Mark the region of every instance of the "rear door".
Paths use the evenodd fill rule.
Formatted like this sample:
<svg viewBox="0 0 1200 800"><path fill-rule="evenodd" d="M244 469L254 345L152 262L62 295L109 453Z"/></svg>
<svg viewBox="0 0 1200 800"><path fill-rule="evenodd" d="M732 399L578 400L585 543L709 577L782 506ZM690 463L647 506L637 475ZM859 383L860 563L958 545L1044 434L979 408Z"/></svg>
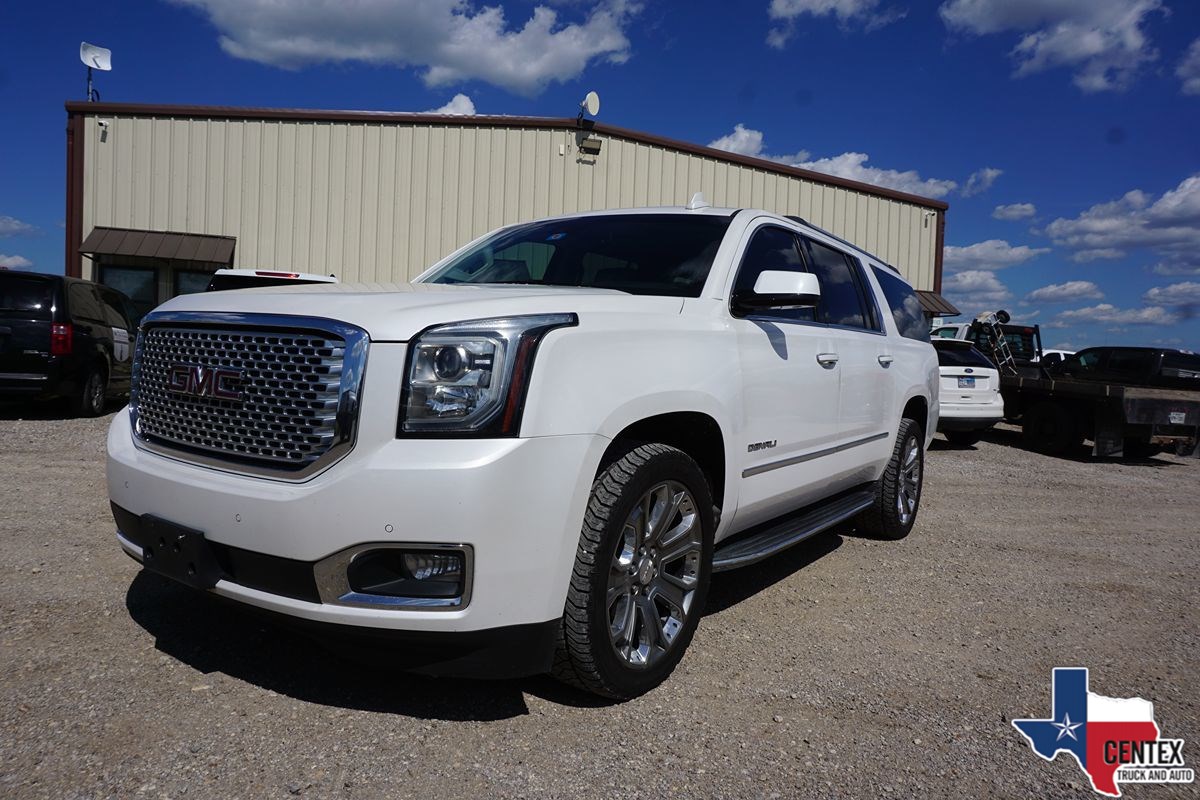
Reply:
<svg viewBox="0 0 1200 800"><path fill-rule="evenodd" d="M67 280L66 285L67 306L74 329L74 356L80 370L87 368L93 361L100 360L109 368L112 359L113 341L112 327L106 318L104 308L95 284L80 280Z"/></svg>
<svg viewBox="0 0 1200 800"><path fill-rule="evenodd" d="M890 453L891 404L894 395L892 373L888 370L893 358L888 339L883 330L880 312L858 261L840 249L814 238L804 237L803 241L811 271L817 275L822 290L817 319L824 324L833 343L840 375L842 400L838 417L840 446L846 454L843 460L848 464L871 462Z"/></svg>
<svg viewBox="0 0 1200 800"><path fill-rule="evenodd" d="M0 272L0 373L9 382L36 380L47 373L50 347L50 332L57 299L57 280L53 277Z"/></svg>

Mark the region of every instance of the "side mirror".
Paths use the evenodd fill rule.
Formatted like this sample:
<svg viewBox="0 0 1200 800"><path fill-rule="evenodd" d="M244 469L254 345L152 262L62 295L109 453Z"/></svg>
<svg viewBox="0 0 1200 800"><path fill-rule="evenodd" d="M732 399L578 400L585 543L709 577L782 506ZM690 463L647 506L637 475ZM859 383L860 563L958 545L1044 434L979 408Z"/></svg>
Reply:
<svg viewBox="0 0 1200 800"><path fill-rule="evenodd" d="M817 276L811 273L779 270L766 270L759 274L752 292L740 291L733 296L734 308L745 313L757 310L813 307L818 304L820 297L820 286Z"/></svg>

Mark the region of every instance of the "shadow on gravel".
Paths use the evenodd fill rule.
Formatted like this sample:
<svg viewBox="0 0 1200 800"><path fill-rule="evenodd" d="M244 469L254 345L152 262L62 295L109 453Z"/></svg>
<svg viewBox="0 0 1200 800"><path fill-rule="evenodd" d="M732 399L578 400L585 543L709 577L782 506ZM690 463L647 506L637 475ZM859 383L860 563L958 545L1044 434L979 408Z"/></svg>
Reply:
<svg viewBox="0 0 1200 800"><path fill-rule="evenodd" d="M144 571L136 576L126 595L126 605L134 621L155 637L156 649L204 673L221 673L298 700L335 707L449 721L491 721L529 714L522 691L544 696L541 684L549 679L478 681L426 678L394 669L366 666L336 657L299 632L272 623L231 604L224 603ZM572 706L587 702L583 696L574 696L563 686L560 695L546 698Z"/></svg>
<svg viewBox="0 0 1200 800"><path fill-rule="evenodd" d="M853 534L850 526L843 525L825 532L754 565L713 575L705 610L705 616L719 613L767 589L839 548L844 541L843 536Z"/></svg>
<svg viewBox="0 0 1200 800"><path fill-rule="evenodd" d="M1085 443L1064 454L1050 457L1081 463L1099 463L1108 462L1134 466L1160 468L1184 466L1179 463L1154 456L1138 458L1124 457L1096 457L1091 454L1092 446ZM1020 429L1012 428L993 428L983 435L982 440L998 445L1034 452L1025 447ZM955 449L947 443L945 449Z"/></svg>
<svg viewBox="0 0 1200 800"><path fill-rule="evenodd" d="M33 402L0 402L0 420L68 420L78 418L67 402L59 400L44 400ZM126 405L126 401L108 400L103 414L109 414Z"/></svg>

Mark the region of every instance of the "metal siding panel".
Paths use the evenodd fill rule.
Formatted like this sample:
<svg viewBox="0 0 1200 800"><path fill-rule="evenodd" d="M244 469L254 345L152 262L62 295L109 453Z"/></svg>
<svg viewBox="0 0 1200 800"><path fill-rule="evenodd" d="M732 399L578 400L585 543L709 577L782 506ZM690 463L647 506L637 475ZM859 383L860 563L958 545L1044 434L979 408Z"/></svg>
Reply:
<svg viewBox="0 0 1200 800"><path fill-rule="evenodd" d="M295 178L294 192L295 200L293 213L296 226L290 237L292 250L291 260L297 270L308 272L320 271L320 267L316 265L312 244L314 239L312 206L313 198L313 183L316 167L313 154L315 127L314 123L306 122L295 125L295 152L294 156Z"/></svg>
<svg viewBox="0 0 1200 800"><path fill-rule="evenodd" d="M279 152L280 122L270 122L263 125L260 155L261 192L259 196L258 219L259 241L259 265L269 269L285 267L279 260L278 226L279 182Z"/></svg>
<svg viewBox="0 0 1200 800"><path fill-rule="evenodd" d="M396 147L397 193L393 232L393 276L398 280L403 280L416 275L418 271L413 264L410 247L413 198L413 154L414 134L411 126L400 126L397 130Z"/></svg>
<svg viewBox="0 0 1200 800"><path fill-rule="evenodd" d="M340 279L345 279L344 272L331 261L329 246L331 204L330 200L332 163L331 148L332 126L328 123L314 123L312 131L312 152L311 161L312 173L309 238L308 248L311 269L320 269L321 274L336 273Z"/></svg>
<svg viewBox="0 0 1200 800"><path fill-rule="evenodd" d="M130 176L130 192L128 198L128 206L125 212L127 221L126 226L136 228L147 228L151 214L150 181L150 168L144 155L151 153L153 128L154 121L145 117L133 120L133 143L129 153L130 162L128 166L128 172Z"/></svg>
<svg viewBox="0 0 1200 800"><path fill-rule="evenodd" d="M250 121L244 124L242 156L242 173L243 189L241 209L241 236L245 238L243 245L239 247L239 259L245 268L253 268L261 265L261 231L259 219L259 209L262 191L262 176L261 172L262 142L264 122L259 121Z"/></svg>
<svg viewBox="0 0 1200 800"><path fill-rule="evenodd" d="M166 229L176 231L187 231L188 179L188 166L190 147L190 120L176 120L171 124L170 151L167 166L169 179ZM130 227L137 227L136 222L131 220ZM135 196L138 191L135 185Z"/></svg>
<svg viewBox="0 0 1200 800"><path fill-rule="evenodd" d="M620 161L619 182L616 207L625 208L633 207L635 203L636 189L637 144L622 141L619 156ZM605 145L608 147L614 144L610 141Z"/></svg>
<svg viewBox="0 0 1200 800"><path fill-rule="evenodd" d="M565 183L568 156L566 152L564 135L563 131L547 131L546 138L548 149L548 168L546 177L547 207L547 215L557 215L564 212L566 195L565 190ZM558 151L561 145L563 154Z"/></svg>
<svg viewBox="0 0 1200 800"><path fill-rule="evenodd" d="M113 210L111 216L111 224L131 228L131 209L133 190L133 149L136 132L136 121L132 121L125 136L116 137L114 175Z"/></svg>
<svg viewBox="0 0 1200 800"><path fill-rule="evenodd" d="M354 272L356 281L361 280L363 273L362 248L363 226L365 125L356 124L348 127L346 143L346 159L347 171L343 201L345 205L345 233L342 239L342 261Z"/></svg>
<svg viewBox="0 0 1200 800"><path fill-rule="evenodd" d="M535 217L534 204L534 196L536 157L536 145L535 132L523 129L519 134L519 154L518 171L519 179L517 220L522 222L531 220Z"/></svg>
<svg viewBox="0 0 1200 800"><path fill-rule="evenodd" d="M296 212L297 134L297 122L285 122L280 124L278 132L276 216L274 238L276 242L276 264L286 269L297 269L296 260L294 254L297 248L295 241L298 224Z"/></svg>
<svg viewBox="0 0 1200 800"><path fill-rule="evenodd" d="M409 245L408 247L409 271L419 271L424 263L428 188L429 129L425 127L414 127L412 145L412 172Z"/></svg>
<svg viewBox="0 0 1200 800"><path fill-rule="evenodd" d="M206 169L202 179L205 185L205 202L204 209L205 233L225 233L223 222L222 208L224 203L224 187L222 180L224 173L225 151L225 126L219 123L209 122L206 140L207 146L205 155Z"/></svg>
<svg viewBox="0 0 1200 800"><path fill-rule="evenodd" d="M442 254L442 232L444 213L444 198L445 194L444 179L448 160L446 156L446 146L447 128L430 126L428 132L427 186L425 224L425 244L420 262L423 269L438 260Z"/></svg>
<svg viewBox="0 0 1200 800"><path fill-rule="evenodd" d="M368 125L363 127L363 151L362 162L363 166L360 217L359 248L360 246L359 269L360 281L375 282L378 256L378 228L381 131L379 125Z"/></svg>
<svg viewBox="0 0 1200 800"><path fill-rule="evenodd" d="M358 265L347 262L343 248L346 235L346 199L348 138L349 130L346 125L332 124L330 128L329 156L328 231L326 250L330 271L336 272L341 280L351 282L358 280Z"/></svg>
<svg viewBox="0 0 1200 800"><path fill-rule="evenodd" d="M541 218L549 215L550 180L551 164L558 159L556 152L552 154L551 131L536 131L532 133L534 158L532 171L533 183L533 218ZM459 244L465 243L465 239L459 238Z"/></svg>
<svg viewBox="0 0 1200 800"><path fill-rule="evenodd" d="M473 131L474 141L474 169L472 177L472 190L471 235L477 236L489 230L488 209L491 183L492 167L492 132L485 129L477 129Z"/></svg>
<svg viewBox="0 0 1200 800"><path fill-rule="evenodd" d="M394 233L397 186L397 167L396 126L380 126L378 166L379 177L378 198L376 212L376 237L377 245L376 262L372 265L374 274L373 280L379 281L400 280L407 277L405 273L396 271L394 260Z"/></svg>

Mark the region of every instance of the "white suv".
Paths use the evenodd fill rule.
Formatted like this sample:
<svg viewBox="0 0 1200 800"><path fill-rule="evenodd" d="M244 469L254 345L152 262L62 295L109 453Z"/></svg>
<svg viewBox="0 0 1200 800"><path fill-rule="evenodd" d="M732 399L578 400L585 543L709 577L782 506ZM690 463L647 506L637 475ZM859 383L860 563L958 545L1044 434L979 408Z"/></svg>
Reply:
<svg viewBox="0 0 1200 800"><path fill-rule="evenodd" d="M463 247L409 285L362 287L340 284L180 296L147 317L138 338L131 408L113 421L108 440L108 484L121 546L147 568L203 590L334 632L406 642L411 666L426 673L512 675L546 672L610 698L634 696L662 682L679 661L699 622L712 572L748 565L845 520L871 535L899 539L912 529L921 495L924 451L938 424L938 367L919 302L900 274L870 255L798 220L763 212L702 207L599 212L506 227Z"/></svg>

